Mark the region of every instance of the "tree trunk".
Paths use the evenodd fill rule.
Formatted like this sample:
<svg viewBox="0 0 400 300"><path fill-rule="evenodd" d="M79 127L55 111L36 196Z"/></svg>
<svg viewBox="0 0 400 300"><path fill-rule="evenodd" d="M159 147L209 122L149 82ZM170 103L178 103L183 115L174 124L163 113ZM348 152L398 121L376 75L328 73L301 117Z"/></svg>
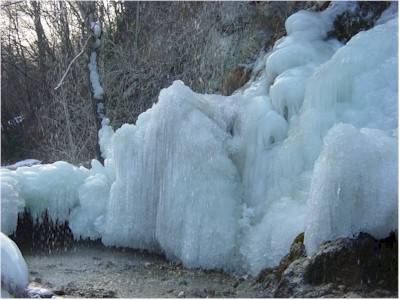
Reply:
<svg viewBox="0 0 400 300"><path fill-rule="evenodd" d="M102 163L104 163L104 159L101 155L98 133L101 128L102 121L105 116L105 95L100 83L100 77L98 71L97 60L100 50L100 44L101 32L98 33L95 26L101 26L97 19L96 2L81 2L79 7L82 15L87 25L88 31L92 36L92 41L87 53L89 58L89 70L88 74L89 78L89 83L91 87L91 98L96 126L96 158Z"/></svg>

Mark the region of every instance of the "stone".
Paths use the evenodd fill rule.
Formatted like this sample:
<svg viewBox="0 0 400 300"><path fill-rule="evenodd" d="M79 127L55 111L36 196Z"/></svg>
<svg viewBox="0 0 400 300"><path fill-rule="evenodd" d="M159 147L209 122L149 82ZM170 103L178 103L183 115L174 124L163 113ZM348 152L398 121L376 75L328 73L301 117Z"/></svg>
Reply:
<svg viewBox="0 0 400 300"><path fill-rule="evenodd" d="M290 263L290 254L284 257L278 267L269 269L263 273L262 280L258 278L259 282L263 283L266 288L274 288L265 284L269 280L273 286L274 282L269 279L273 274L277 274L289 263L287 267L282 273L273 293L273 297L303 297L307 298L324 297L348 297L352 298L367 297L397 297L397 270L398 262L397 251L398 247L396 234L392 234L387 239L377 240L367 234L362 233L354 238L342 238L322 244L317 252L311 257L305 257L303 251L295 245L301 241L293 242L290 253L297 253L301 256Z"/></svg>
<svg viewBox="0 0 400 300"><path fill-rule="evenodd" d="M54 294L57 295L61 296L65 295L65 291L61 289L60 289L53 290Z"/></svg>
<svg viewBox="0 0 400 300"><path fill-rule="evenodd" d="M283 273L293 261L303 257L306 257L306 253L304 243L304 233L300 233L293 241L288 254L284 256L277 267L273 268L267 268L262 271L255 279L255 283L265 282L269 282L281 279Z"/></svg>
<svg viewBox="0 0 400 300"><path fill-rule="evenodd" d="M394 291L397 290L398 278L398 244L396 236L393 234L386 239L380 240L376 240L370 234L361 233L357 238L340 238L331 242L324 243L317 252L310 258L310 262L305 269L305 278L307 282L316 285L324 283L332 282L349 286L360 286L364 288L375 288L379 287Z"/></svg>
<svg viewBox="0 0 400 300"><path fill-rule="evenodd" d="M185 296L185 292L184 291L180 291L178 294L178 298L184 298Z"/></svg>
<svg viewBox="0 0 400 300"><path fill-rule="evenodd" d="M185 287L188 283L185 279L181 279L183 280L180 280L178 284L181 285L185 285Z"/></svg>
<svg viewBox="0 0 400 300"><path fill-rule="evenodd" d="M373 2L364 1L360 2L357 2L355 10L346 11L336 17L333 25L334 29L328 33L328 36L337 38L341 42L345 43L349 40L356 34L361 31L366 30L372 28L377 20L381 15L386 8L390 5L390 1Z"/></svg>
<svg viewBox="0 0 400 300"><path fill-rule="evenodd" d="M355 292L349 292L344 295L343 294L343 298L362 298L362 296Z"/></svg>
<svg viewBox="0 0 400 300"><path fill-rule="evenodd" d="M300 297L304 294L312 290L312 286L305 282L304 275L304 271L309 263L309 259L305 258L300 258L291 263L288 267L283 273L280 281L274 293L274 297L279 298L296 297Z"/></svg>
<svg viewBox="0 0 400 300"><path fill-rule="evenodd" d="M28 298L52 298L54 295L54 293L46 289L39 287L28 287L26 290L26 294Z"/></svg>
<svg viewBox="0 0 400 300"><path fill-rule="evenodd" d="M204 289L195 288L190 291L191 296L195 298L205 298L209 295L207 295L207 291L208 290Z"/></svg>

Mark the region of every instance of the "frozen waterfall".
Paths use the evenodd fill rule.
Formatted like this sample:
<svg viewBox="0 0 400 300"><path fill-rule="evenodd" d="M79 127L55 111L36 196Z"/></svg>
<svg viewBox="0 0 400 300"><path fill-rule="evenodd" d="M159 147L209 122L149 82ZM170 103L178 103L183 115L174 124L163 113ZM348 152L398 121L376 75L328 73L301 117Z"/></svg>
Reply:
<svg viewBox="0 0 400 300"><path fill-rule="evenodd" d="M374 28L356 35L345 45L326 37L335 16L348 8L348 3L335 3L323 12L300 11L289 17L285 24L288 35L277 41L273 49L258 60L256 68L264 70L259 76L254 76L246 87L229 96L197 94L179 80L160 92L158 103L138 117L136 124L125 124L114 132L106 119L99 133L100 146L106 164L93 160L91 169L77 168L64 162L1 171L2 231L9 235L15 230L17 214L25 207L38 217L47 208L52 219L68 219L75 238L101 238L104 245L129 247L165 253L169 259L182 261L188 267L220 268L232 272L258 274L263 268L275 266L288 251L292 240L303 231L307 251L310 256L323 241L364 231L383 238L397 228L397 176L398 48L397 14L385 14Z"/></svg>

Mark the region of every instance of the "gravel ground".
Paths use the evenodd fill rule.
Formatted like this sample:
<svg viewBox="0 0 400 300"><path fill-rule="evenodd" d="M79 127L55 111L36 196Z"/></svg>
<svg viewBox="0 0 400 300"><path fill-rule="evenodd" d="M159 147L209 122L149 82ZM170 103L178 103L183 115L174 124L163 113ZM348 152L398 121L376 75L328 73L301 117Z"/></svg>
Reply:
<svg viewBox="0 0 400 300"><path fill-rule="evenodd" d="M187 269L178 264L169 262L162 257L152 254L132 250L109 248L99 245L82 245L78 244L71 250L64 252L43 253L39 252L28 252L23 253L30 271L30 287L38 287L48 289L61 297L93 297L100 298L105 297L109 298L116 297L128 298L187 297L195 298L210 297L238 297L245 298L266 296L259 286L253 284L254 280L235 277L220 272L197 269Z"/></svg>

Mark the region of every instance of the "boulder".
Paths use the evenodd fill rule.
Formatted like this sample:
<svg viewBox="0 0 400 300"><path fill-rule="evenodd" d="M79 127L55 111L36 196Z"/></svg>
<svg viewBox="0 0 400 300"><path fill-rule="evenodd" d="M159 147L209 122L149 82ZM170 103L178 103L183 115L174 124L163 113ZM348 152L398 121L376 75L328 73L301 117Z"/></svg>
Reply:
<svg viewBox="0 0 400 300"><path fill-rule="evenodd" d="M317 252L311 257L310 261L305 270L305 278L307 282L316 285L324 283L332 282L349 286L360 286L364 288L382 288L394 291L397 291L398 279L398 242L394 233L388 238L381 240L376 240L370 234L361 233L357 238L340 238L334 241L324 243Z"/></svg>
<svg viewBox="0 0 400 300"><path fill-rule="evenodd" d="M392 233L388 238L378 240L365 233L361 233L353 238L341 238L322 244L317 252L311 257L305 257L305 252L302 246L301 237L296 238L291 247L289 254L284 257L278 267L264 270L255 281L264 285L266 294L270 295L272 289L272 297L308 297L343 297L347 298L362 297L397 297L398 267L398 243L396 234Z"/></svg>
<svg viewBox="0 0 400 300"><path fill-rule="evenodd" d="M354 10L348 10L337 16L334 22L334 27L332 31L328 33L328 36L337 38L341 42L345 43L351 39L354 35L361 31L366 30L372 28L385 9L389 8L390 1L373 2L367 1L361 1L356 3L356 6Z"/></svg>

